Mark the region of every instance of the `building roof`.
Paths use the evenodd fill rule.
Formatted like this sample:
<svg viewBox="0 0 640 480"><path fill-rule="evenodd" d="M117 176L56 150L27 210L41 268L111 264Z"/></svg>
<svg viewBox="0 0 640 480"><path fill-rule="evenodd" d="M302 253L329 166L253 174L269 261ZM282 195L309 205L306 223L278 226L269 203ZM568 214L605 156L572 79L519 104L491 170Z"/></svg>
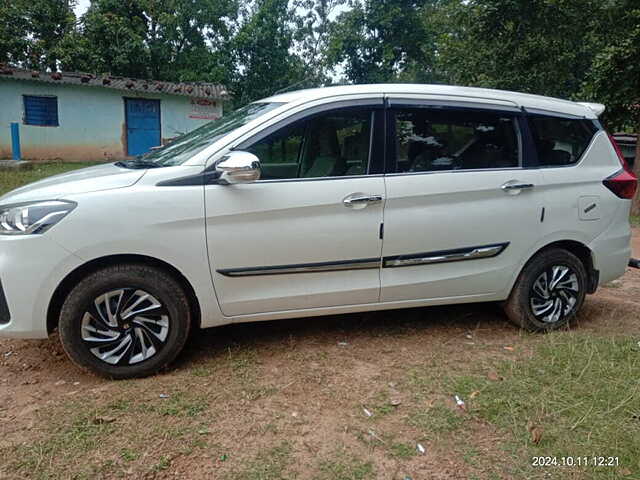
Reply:
<svg viewBox="0 0 640 480"><path fill-rule="evenodd" d="M638 134L632 133L614 133L612 136L615 138L618 143L624 142L625 143L631 143L635 144L636 143L638 138Z"/></svg>
<svg viewBox="0 0 640 480"><path fill-rule="evenodd" d="M0 79L24 80L92 87L110 88L126 91L133 91L159 94L178 95L201 98L222 99L227 97L228 93L224 86L210 83L169 82L121 77L109 75L96 75L87 73L71 72L41 72L13 67L0 63Z"/></svg>
<svg viewBox="0 0 640 480"><path fill-rule="evenodd" d="M579 103L567 100L531 94L482 88L441 85L417 84L374 84L370 85L352 85L328 87L294 91L279 94L269 98L268 101L289 103L305 100L309 101L329 97L335 97L343 95L373 94L402 95L418 95L445 100L469 101L482 100L502 104L506 102L514 107L535 110L540 110L595 119L604 111L604 105L592 103Z"/></svg>

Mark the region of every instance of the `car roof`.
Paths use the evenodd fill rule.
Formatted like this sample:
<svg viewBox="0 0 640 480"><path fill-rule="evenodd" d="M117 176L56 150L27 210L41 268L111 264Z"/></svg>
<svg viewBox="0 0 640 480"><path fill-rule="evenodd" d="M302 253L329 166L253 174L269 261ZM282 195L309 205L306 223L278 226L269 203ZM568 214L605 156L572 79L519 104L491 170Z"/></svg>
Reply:
<svg viewBox="0 0 640 480"><path fill-rule="evenodd" d="M448 101L454 97L460 101L471 101L476 100L509 102L520 108L553 112L568 115L590 118L595 118L604 111L604 105L593 103L579 103L567 100L531 94L493 89L445 85L419 84L368 84L364 85L353 85L335 86L292 91L275 95L260 101L267 102L295 103L325 99L347 95L385 94L392 95L422 95L447 97Z"/></svg>

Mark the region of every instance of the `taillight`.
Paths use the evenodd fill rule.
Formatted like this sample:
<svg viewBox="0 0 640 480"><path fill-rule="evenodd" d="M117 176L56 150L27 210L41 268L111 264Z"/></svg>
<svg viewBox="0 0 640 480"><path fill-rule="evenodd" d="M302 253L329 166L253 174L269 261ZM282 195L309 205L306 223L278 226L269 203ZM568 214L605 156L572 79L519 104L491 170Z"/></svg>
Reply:
<svg viewBox="0 0 640 480"><path fill-rule="evenodd" d="M623 199L632 199L634 196L638 186L638 179L633 173L623 169L603 180L603 184L617 196Z"/></svg>
<svg viewBox="0 0 640 480"><path fill-rule="evenodd" d="M615 139L609 134L609 138L612 145L615 150L621 165L623 169L610 176L603 180L603 184L617 196L623 199L633 199L638 186L638 179L627 163Z"/></svg>
<svg viewBox="0 0 640 480"><path fill-rule="evenodd" d="M610 134L608 134L609 139L614 149L623 168L625 170L628 172L633 174L632 170L626 161L618 144L614 137Z"/></svg>

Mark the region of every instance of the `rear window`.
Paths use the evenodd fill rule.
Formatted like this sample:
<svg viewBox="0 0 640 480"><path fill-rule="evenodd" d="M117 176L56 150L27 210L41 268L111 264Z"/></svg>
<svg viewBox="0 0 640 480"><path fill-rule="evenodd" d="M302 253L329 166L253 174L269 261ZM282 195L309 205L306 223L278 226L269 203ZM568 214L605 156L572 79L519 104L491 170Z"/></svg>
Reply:
<svg viewBox="0 0 640 480"><path fill-rule="evenodd" d="M597 129L592 121L581 119L571 119L556 117L537 116L529 118L529 123L536 148L540 166L564 166L574 164L578 162L589 145Z"/></svg>

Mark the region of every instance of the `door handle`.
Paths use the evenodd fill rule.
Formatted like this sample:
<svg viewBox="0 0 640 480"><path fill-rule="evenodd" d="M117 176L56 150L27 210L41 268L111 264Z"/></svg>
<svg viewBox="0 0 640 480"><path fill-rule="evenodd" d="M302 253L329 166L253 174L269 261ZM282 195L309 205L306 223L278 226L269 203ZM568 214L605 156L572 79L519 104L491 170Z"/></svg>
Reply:
<svg viewBox="0 0 640 480"><path fill-rule="evenodd" d="M517 184L506 183L501 186L502 191L509 191L518 190L529 189L534 188L534 184L529 183L525 183Z"/></svg>
<svg viewBox="0 0 640 480"><path fill-rule="evenodd" d="M383 200L383 195L353 194L343 199L343 204L348 207L363 206L370 204L379 203Z"/></svg>

